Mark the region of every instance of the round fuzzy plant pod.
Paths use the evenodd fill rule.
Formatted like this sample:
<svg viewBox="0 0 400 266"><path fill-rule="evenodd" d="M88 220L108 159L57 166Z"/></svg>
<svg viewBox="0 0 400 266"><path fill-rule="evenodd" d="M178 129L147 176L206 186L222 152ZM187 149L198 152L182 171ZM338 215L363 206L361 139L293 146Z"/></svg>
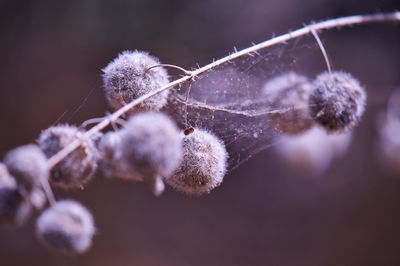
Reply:
<svg viewBox="0 0 400 266"><path fill-rule="evenodd" d="M47 164L47 159L45 155L42 151L38 146L33 144L22 146L14 149L10 151L5 155L4 162L9 172L16 180L19 186L24 189L26 193L30 193L36 188L41 188L43 180L48 180L49 174L49 170Z"/></svg>
<svg viewBox="0 0 400 266"><path fill-rule="evenodd" d="M399 175L400 171L400 120L398 117L394 117L390 115L386 115L386 113L382 113L382 114L378 119L378 131L379 135L378 148L377 158L383 167L383 169L390 173L397 175Z"/></svg>
<svg viewBox="0 0 400 266"><path fill-rule="evenodd" d="M172 176L166 179L166 182L179 191L192 196L199 196L203 194L208 193L213 189L221 184L227 168L227 159L228 155L222 140L210 133L204 130L195 128L193 132L185 136L183 142L183 158L179 167Z"/></svg>
<svg viewBox="0 0 400 266"><path fill-rule="evenodd" d="M123 52L103 69L103 81L106 98L110 106L116 110L128 103L144 95L154 91L169 83L169 77L167 71L161 67L148 68L161 64L157 58L150 55L146 52L134 50L136 51L127 51ZM136 112L149 111L156 111L163 107L167 102L168 90L167 90L150 98L133 108L129 113L132 114Z"/></svg>
<svg viewBox="0 0 400 266"><path fill-rule="evenodd" d="M100 140L98 145L101 156L100 162L99 163L101 171L105 177L113 178L117 178L129 180L134 181L143 181L142 177L137 175L135 172L131 172L121 168L121 136L120 131L115 132L111 131L103 135L103 136Z"/></svg>
<svg viewBox="0 0 400 266"><path fill-rule="evenodd" d="M106 134L104 141L102 141L103 151L107 160L106 164L111 165L110 170L116 169L116 172L109 171L108 175L114 175L117 177L126 178L135 181L149 181L159 176L166 177L170 176L178 166L182 155L181 136L174 122L165 115L161 113L146 112L132 116L118 133Z"/></svg>
<svg viewBox="0 0 400 266"><path fill-rule="evenodd" d="M398 90L393 91L389 97L386 110L380 112L377 118L377 130L379 134L378 148L377 159L381 164L381 165L386 172L399 176L400 170L400 89L396 89Z"/></svg>
<svg viewBox="0 0 400 266"><path fill-rule="evenodd" d="M174 122L167 116L161 113L148 112L133 116L124 126L121 132L121 156L123 168L136 172L143 177L160 175L164 177L170 176L178 166L181 159L182 153L181 143L182 138Z"/></svg>
<svg viewBox="0 0 400 266"><path fill-rule="evenodd" d="M75 188L83 188L92 178L97 168L97 163L99 156L97 148L94 142L93 138L89 139L84 138L84 131L81 130L74 126L64 125L57 125L49 128L43 131L37 140L38 144L48 158L51 157L77 139L82 139L82 145L71 153L51 170L51 175L50 180L53 185L66 189Z"/></svg>
<svg viewBox="0 0 400 266"><path fill-rule="evenodd" d="M104 176L112 178L116 178L128 180L141 182L145 181L155 196L160 196L164 191L165 186L162 177L158 176L150 178L143 180L143 176L142 176L135 171L131 171L125 167L121 167L121 142L121 136L120 132L114 132L112 131L105 134L102 138L99 143L99 149L102 155L102 159L100 161L100 168Z"/></svg>
<svg viewBox="0 0 400 266"><path fill-rule="evenodd" d="M56 203L47 209L38 217L36 227L36 232L39 239L45 246L52 250L67 254L80 254L86 252L91 247L93 235L94 235L96 231L92 215L86 208L76 201L68 200L63 200Z"/></svg>
<svg viewBox="0 0 400 266"><path fill-rule="evenodd" d="M15 180L8 172L5 166L0 163L0 223L10 225L20 225L24 223L29 217L31 213L31 205L29 201L22 195L18 189L18 186Z"/></svg>
<svg viewBox="0 0 400 266"><path fill-rule="evenodd" d="M352 129L358 124L365 109L366 101L366 93L364 89L360 84L358 80L346 72L337 71L331 73L325 72L317 76L313 83L313 90L311 93L309 102L310 106L310 112L315 121L324 127L329 132L346 132Z"/></svg>
<svg viewBox="0 0 400 266"><path fill-rule="evenodd" d="M392 92L390 96L389 97L387 105L387 116L389 120L399 122L400 120L400 88Z"/></svg>
<svg viewBox="0 0 400 266"><path fill-rule="evenodd" d="M279 144L274 147L285 164L287 169L291 170L296 174L320 174L327 170L333 159L342 155L350 147L352 132L341 134L327 134L326 130L316 126L300 134L292 136L287 135L279 137Z"/></svg>
<svg viewBox="0 0 400 266"><path fill-rule="evenodd" d="M288 134L297 134L310 128L314 122L309 113L309 109L308 105L310 92L312 87L307 77L293 72L287 72L271 79L265 83L262 89L262 93L266 97L268 104L271 108L272 111L268 114L269 122L279 131Z"/></svg>

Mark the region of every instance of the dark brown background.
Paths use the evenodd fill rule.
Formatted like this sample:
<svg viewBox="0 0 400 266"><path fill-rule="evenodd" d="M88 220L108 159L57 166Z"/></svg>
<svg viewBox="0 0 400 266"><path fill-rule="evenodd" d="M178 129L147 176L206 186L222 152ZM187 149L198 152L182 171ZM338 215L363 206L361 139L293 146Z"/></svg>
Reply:
<svg viewBox="0 0 400 266"><path fill-rule="evenodd" d="M90 252L81 257L67 258L50 253L39 245L34 235L34 219L22 228L12 229L0 228L0 265L285 265L400 265L400 179L380 169L376 159L374 120L379 109L383 107L389 92L400 85L400 25L369 25L322 35L335 67L350 71L366 85L369 97L368 108L364 120L357 130L350 151L340 160L336 160L328 172L322 176L313 178L297 177L284 170L272 150L266 150L226 177L224 184L209 195L196 199L188 198L169 189L161 198L154 198L144 185L97 179L84 191L71 193L55 192L59 198L72 197L80 200L93 211L99 231ZM147 50L165 62L188 68L203 65L232 51L233 46L240 48L299 27L304 23L338 16L383 11L392 11L399 7L391 1L282 0L278 1L236 0L202 1L154 1L148 0L126 1L86 1L0 1L0 156L12 148L33 141L41 131L53 123L67 110L61 121L78 124L87 119L103 115L107 109L101 86L100 69L120 52L127 49ZM90 95L78 111L74 112L90 92Z"/></svg>

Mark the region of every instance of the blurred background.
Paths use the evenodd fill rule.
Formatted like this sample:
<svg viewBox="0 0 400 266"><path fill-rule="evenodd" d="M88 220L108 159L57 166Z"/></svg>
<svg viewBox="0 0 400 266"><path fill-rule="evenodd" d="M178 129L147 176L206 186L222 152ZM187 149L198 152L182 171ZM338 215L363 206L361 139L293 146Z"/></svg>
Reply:
<svg viewBox="0 0 400 266"><path fill-rule="evenodd" d="M400 265L400 175L387 172L378 164L375 142L377 134L375 127L376 116L385 105L388 95L400 85L400 25L367 25L321 34L335 67L349 71L366 86L368 93L368 107L361 125L355 130L352 143L347 153L333 162L328 171L318 176L296 175L284 168L272 148L263 151L227 176L223 184L209 195L198 198L189 198L168 188L162 197L156 199L144 185L108 180L99 177L83 191L69 192L55 191L58 198L73 197L93 211L99 232L90 251L85 255L71 258L55 255L44 249L34 237L34 220L20 228L0 228L0 265L7 265L205 265ZM0 1L0 122L0 155L17 146L34 141L41 131L57 121L78 124L89 118L102 116L108 111L101 85L101 69L121 51L129 49L147 50L163 62L178 65L188 69L204 65L233 51L234 46L239 49L300 27L305 23L346 15L394 11L400 7L396 1L283 0L275 1L247 0L189 1L117 0L79 1Z"/></svg>

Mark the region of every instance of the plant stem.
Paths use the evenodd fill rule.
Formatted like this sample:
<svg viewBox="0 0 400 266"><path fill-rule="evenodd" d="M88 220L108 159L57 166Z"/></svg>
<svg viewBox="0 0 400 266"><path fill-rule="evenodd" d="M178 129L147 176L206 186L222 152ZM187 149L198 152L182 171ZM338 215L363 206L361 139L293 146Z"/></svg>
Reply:
<svg viewBox="0 0 400 266"><path fill-rule="evenodd" d="M106 127L135 106L139 104L153 96L187 81L202 73L235 59L248 54L255 53L260 50L305 35L312 33L312 30L318 31L345 26L349 26L359 24L373 23L396 22L400 22L400 12L393 12L391 13L381 13L369 15L358 15L326 20L318 23L313 23L309 26L305 26L294 31L281 35L247 48L240 51L236 51L232 54L218 60L196 70L187 73L190 75L185 76L170 83L148 94L144 95L129 103L113 113L84 134L84 139L78 139L74 141L67 146L52 157L48 159L48 166L50 169L61 161L73 151L78 148L85 139L88 139L105 128Z"/></svg>

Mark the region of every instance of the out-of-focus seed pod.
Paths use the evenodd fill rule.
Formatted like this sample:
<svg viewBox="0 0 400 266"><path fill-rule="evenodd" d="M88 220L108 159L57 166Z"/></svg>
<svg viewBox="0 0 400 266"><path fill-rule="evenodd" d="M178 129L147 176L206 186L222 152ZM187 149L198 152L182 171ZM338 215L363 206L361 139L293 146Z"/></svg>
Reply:
<svg viewBox="0 0 400 266"><path fill-rule="evenodd" d="M386 172L394 174L400 177L400 117L398 114L392 112L393 108L388 108L388 111L382 112L378 119L377 123L378 139L377 146L378 150L377 155L377 159L381 164Z"/></svg>
<svg viewBox="0 0 400 266"><path fill-rule="evenodd" d="M158 195L163 191L160 181L162 182L161 176L165 178L169 177L175 170L178 166L182 156L182 147L181 145L182 137L174 123L166 115L159 113L148 112L132 116L120 131L105 134L99 144L100 149L103 155L102 162L102 169L104 174L110 177L114 177L136 181L145 181L150 185L154 193Z"/></svg>
<svg viewBox="0 0 400 266"><path fill-rule="evenodd" d="M312 86L307 77L293 72L287 72L268 80L264 85L262 91L272 111L267 115L272 126L282 133L293 134L297 134L310 128L314 122L309 113L309 97Z"/></svg>
<svg viewBox="0 0 400 266"><path fill-rule="evenodd" d="M4 162L10 174L15 178L18 185L22 187L27 193L31 193L35 188L41 188L43 181L47 182L49 175L49 170L47 166L47 160L45 155L42 151L38 146L33 144L22 146L14 149L10 151L5 155Z"/></svg>
<svg viewBox="0 0 400 266"><path fill-rule="evenodd" d="M293 171L296 174L320 174L328 168L334 158L342 155L350 145L351 141L351 132L340 134L327 134L327 132L321 128L317 127L314 127L298 135L292 136L287 135L279 137L279 144L275 146L278 153L283 160L288 169Z"/></svg>
<svg viewBox="0 0 400 266"><path fill-rule="evenodd" d="M45 246L52 250L71 255L84 253L91 247L93 235L95 234L95 227L92 215L86 208L79 203L71 200L63 200L58 202L57 202L44 211L38 218L36 226L36 232L39 239Z"/></svg>
<svg viewBox="0 0 400 266"><path fill-rule="evenodd" d="M31 212L31 205L29 201L22 195L18 189L18 186L15 180L8 172L5 166L0 162L0 223L10 225L20 225L24 223L29 217Z"/></svg>

